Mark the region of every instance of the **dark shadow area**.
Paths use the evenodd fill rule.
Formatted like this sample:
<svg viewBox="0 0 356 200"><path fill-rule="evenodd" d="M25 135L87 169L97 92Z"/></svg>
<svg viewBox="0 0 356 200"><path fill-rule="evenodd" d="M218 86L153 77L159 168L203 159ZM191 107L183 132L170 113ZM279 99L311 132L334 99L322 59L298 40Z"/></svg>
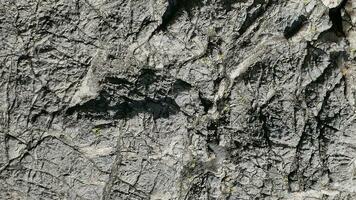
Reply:
<svg viewBox="0 0 356 200"><path fill-rule="evenodd" d="M206 98L205 98L201 92L199 92L199 98L204 108L204 112L208 112L213 106L213 102L210 100Z"/></svg>
<svg viewBox="0 0 356 200"><path fill-rule="evenodd" d="M156 30L156 32L162 31L166 31L167 27L171 24L173 23L173 22L179 15L182 11L186 11L190 17L191 15L191 10L196 7L203 5L202 0L168 0L168 4L166 9L163 15L162 16L162 22L158 27Z"/></svg>
<svg viewBox="0 0 356 200"><path fill-rule="evenodd" d="M171 87L170 93L174 95L175 94L177 94L181 92L188 91L192 88L192 85L180 79L177 79L173 84L172 89Z"/></svg>
<svg viewBox="0 0 356 200"><path fill-rule="evenodd" d="M343 20L341 14L342 8L343 10L347 2L347 0L343 0L341 4L338 7L330 9L329 12L329 16L332 23L332 25L331 30L336 33L339 37L345 37L345 34L343 30Z"/></svg>
<svg viewBox="0 0 356 200"><path fill-rule="evenodd" d="M244 22L238 31L239 34L241 35L246 32L249 27L259 18L265 13L268 7L271 3L270 0L254 0L253 4L247 8L247 15L245 20Z"/></svg>
<svg viewBox="0 0 356 200"><path fill-rule="evenodd" d="M283 33L285 38L288 39L292 37L299 32L299 31L303 26L306 23L307 19L304 15L301 15L289 25L285 28Z"/></svg>
<svg viewBox="0 0 356 200"><path fill-rule="evenodd" d="M169 77L165 77L156 74L155 70L149 69L142 69L140 74L136 77L136 81L132 83L126 79L113 76L106 77L99 83L103 86L99 94L95 99L91 99L79 105L68 108L64 113L69 116L75 114L79 118L102 119L118 119L131 118L140 113L150 113L154 119L162 118L166 118L177 113L180 109L174 99L175 95L183 91L189 90L193 87L188 83L179 79L171 84L171 88L167 88L167 91L161 91L161 89L155 85L157 81L165 80L169 81ZM157 94L152 96L151 93Z"/></svg>
<svg viewBox="0 0 356 200"><path fill-rule="evenodd" d="M174 99L168 97L157 99L152 99L145 96L143 100L134 100L126 97L122 97L112 98L104 91L95 99L90 100L82 105L78 105L70 108L66 111L66 115L72 115L76 113L78 114L78 118L108 119L118 119L131 118L137 114L146 112L152 115L154 119L163 118L168 118L170 115L175 114L180 110Z"/></svg>

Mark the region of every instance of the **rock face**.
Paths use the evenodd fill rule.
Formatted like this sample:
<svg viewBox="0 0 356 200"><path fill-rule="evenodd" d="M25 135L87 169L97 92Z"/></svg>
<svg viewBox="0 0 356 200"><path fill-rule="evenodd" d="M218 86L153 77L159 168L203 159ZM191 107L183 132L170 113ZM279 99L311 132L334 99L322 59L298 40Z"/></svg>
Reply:
<svg viewBox="0 0 356 200"><path fill-rule="evenodd" d="M334 8L339 6L344 0L323 0L321 1L325 4L324 5L330 8Z"/></svg>
<svg viewBox="0 0 356 200"><path fill-rule="evenodd" d="M356 199L356 3L352 0L288 0L48 0L44 1L26 0L0 1L0 199L103 199L151 200L247 199Z"/></svg>

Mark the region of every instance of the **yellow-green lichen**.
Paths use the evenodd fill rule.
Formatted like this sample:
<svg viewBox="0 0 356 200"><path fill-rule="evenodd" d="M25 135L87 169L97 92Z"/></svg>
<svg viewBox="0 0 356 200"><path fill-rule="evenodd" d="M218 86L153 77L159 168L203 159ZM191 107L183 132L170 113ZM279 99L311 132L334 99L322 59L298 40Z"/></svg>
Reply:
<svg viewBox="0 0 356 200"><path fill-rule="evenodd" d="M101 129L99 128L95 128L91 130L93 131L92 132L96 135L99 136L97 135L101 135Z"/></svg>
<svg viewBox="0 0 356 200"><path fill-rule="evenodd" d="M351 48L350 50L350 54L352 58L353 57L356 56L356 49L355 48Z"/></svg>

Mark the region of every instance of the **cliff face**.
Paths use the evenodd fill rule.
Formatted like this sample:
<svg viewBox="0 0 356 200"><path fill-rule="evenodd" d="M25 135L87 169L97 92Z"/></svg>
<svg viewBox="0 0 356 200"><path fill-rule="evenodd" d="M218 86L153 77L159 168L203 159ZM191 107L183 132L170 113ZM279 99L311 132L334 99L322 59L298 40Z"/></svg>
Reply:
<svg viewBox="0 0 356 200"><path fill-rule="evenodd" d="M121 199L136 200L259 199L356 199L356 125L355 121L356 75L356 2L352 0L170 0L20 0L14 1L0 0L0 199Z"/></svg>

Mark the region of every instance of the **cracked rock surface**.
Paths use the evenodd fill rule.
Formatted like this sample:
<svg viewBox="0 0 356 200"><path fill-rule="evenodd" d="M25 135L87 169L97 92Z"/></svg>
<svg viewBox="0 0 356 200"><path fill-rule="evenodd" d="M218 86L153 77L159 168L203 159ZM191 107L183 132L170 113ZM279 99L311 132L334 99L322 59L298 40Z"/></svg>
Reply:
<svg viewBox="0 0 356 200"><path fill-rule="evenodd" d="M101 200L195 200L303 199L356 200L356 1L352 0L44 0L0 0L0 199L8 200L66 199Z"/></svg>

